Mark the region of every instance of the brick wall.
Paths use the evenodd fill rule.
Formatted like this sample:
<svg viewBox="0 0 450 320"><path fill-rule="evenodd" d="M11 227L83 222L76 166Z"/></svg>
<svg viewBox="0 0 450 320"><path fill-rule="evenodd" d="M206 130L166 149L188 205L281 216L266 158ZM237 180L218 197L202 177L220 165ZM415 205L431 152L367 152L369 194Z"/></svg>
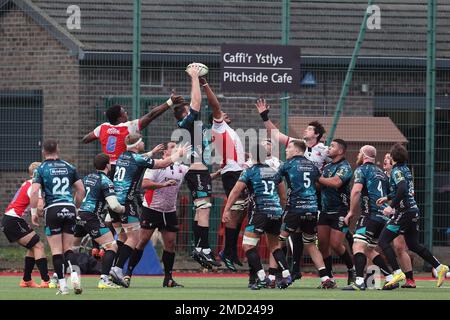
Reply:
<svg viewBox="0 0 450 320"><path fill-rule="evenodd" d="M69 54L69 50L62 45L19 9L13 6L10 10L0 14L0 46L1 50L0 61L1 74L0 81L0 91L17 90L42 90L43 96L43 138L55 137L60 141L61 157L70 160L76 160L79 142L79 78L78 59ZM0 210L4 210L22 181L28 177L25 169L23 172L13 171L14 172L0 171ZM23 128L22 133L24 138L32 133ZM4 234L0 234L0 241L4 240Z"/></svg>

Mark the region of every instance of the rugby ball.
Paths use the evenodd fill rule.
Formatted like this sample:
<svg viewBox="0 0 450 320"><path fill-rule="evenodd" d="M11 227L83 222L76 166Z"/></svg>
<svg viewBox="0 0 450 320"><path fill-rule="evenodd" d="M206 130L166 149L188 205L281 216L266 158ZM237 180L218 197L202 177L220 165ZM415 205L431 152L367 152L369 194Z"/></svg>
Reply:
<svg viewBox="0 0 450 320"><path fill-rule="evenodd" d="M209 70L207 66L201 63L194 63L196 62L192 63L187 66L185 71L187 72L193 65L198 65L200 70L199 72L199 76L205 76L208 72Z"/></svg>

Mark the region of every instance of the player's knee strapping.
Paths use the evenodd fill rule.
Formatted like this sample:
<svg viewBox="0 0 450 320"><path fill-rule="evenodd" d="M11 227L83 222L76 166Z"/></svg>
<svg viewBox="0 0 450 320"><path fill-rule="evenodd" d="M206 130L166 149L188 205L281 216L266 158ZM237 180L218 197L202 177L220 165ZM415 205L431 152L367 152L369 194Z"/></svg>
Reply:
<svg viewBox="0 0 450 320"><path fill-rule="evenodd" d="M39 236L36 234L35 234L24 247L28 249L32 249L40 240Z"/></svg>
<svg viewBox="0 0 450 320"><path fill-rule="evenodd" d="M259 240L259 238L247 237L249 236L244 235L243 238L243 245L247 245L256 246L258 244Z"/></svg>
<svg viewBox="0 0 450 320"><path fill-rule="evenodd" d="M196 210L201 209L207 209L211 207L213 207L212 206L211 202L207 199L199 199L194 201L194 206Z"/></svg>
<svg viewBox="0 0 450 320"><path fill-rule="evenodd" d="M246 200L237 200L231 208L232 211L242 211L246 208L248 201Z"/></svg>
<svg viewBox="0 0 450 320"><path fill-rule="evenodd" d="M115 240L113 240L113 241L105 243L101 245L102 247L105 251L110 250L114 249L112 248L117 248L117 244Z"/></svg>
<svg viewBox="0 0 450 320"><path fill-rule="evenodd" d="M312 234L307 234L303 233L302 236L302 240L305 245L309 244L313 244L315 243L317 239L317 235L316 234L310 235Z"/></svg>
<svg viewBox="0 0 450 320"><path fill-rule="evenodd" d="M129 233L134 231L138 231L140 228L140 224L138 223L134 223L125 227L121 227L124 229L125 233Z"/></svg>

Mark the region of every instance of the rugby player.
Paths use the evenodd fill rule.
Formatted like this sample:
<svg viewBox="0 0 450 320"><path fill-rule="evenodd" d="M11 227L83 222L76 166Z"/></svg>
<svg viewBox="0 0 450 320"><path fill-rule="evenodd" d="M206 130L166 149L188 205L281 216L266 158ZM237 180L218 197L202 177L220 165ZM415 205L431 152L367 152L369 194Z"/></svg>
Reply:
<svg viewBox="0 0 450 320"><path fill-rule="evenodd" d="M339 255L346 265L348 272L348 285L356 279L354 279L355 273L352 258L343 243L348 227L343 220L349 211L350 189L350 184L352 177L352 170L350 164L345 158L347 147L346 141L339 139L334 139L331 143L328 152L328 156L332 159L331 163L326 164L321 175L318 182L322 185L321 192L322 210L319 215L318 224L318 239L319 249L323 257L329 278L330 277L334 282L332 268L332 250Z"/></svg>
<svg viewBox="0 0 450 320"><path fill-rule="evenodd" d="M112 105L106 112L106 116L108 121L101 124L82 138L82 143L89 143L99 139L103 152L111 158L111 170L108 177L113 181L115 170L116 162L121 153L126 151L125 139L127 135L134 133L138 133L144 129L154 120L175 104L181 103L184 99L180 96L172 95L166 102L159 106L154 108L149 112L140 118L129 121L127 113L122 105ZM112 224L118 236L117 244L119 249L126 240L126 236L121 227L120 216L112 210L109 210ZM155 154L161 150L162 146L158 145L152 152Z"/></svg>
<svg viewBox="0 0 450 320"><path fill-rule="evenodd" d="M436 269L438 277L437 283L437 287L441 286L449 269L447 265L441 264L432 254L432 253L419 243L418 225L419 215L419 210L414 197L414 187L412 175L406 163L408 159L408 153L405 147L400 144L395 144L390 151L393 162L393 166L390 179L391 191L387 196L384 195L377 200L377 204L384 207L383 213L387 216L394 214L380 235L379 244L394 271L394 275L388 285L395 285L407 278L400 268L393 249L391 243L399 234L403 234L407 245L410 250L414 252ZM384 205L389 201L390 205Z"/></svg>
<svg viewBox="0 0 450 320"><path fill-rule="evenodd" d="M179 229L178 224L176 211L178 194L185 176L189 168L186 165L175 163L163 169L153 170L147 169L142 182L142 188L145 192L143 204L143 210L141 216L139 242L131 255L124 281L130 283L133 270L141 259L145 248L148 242L156 229L161 232L163 243L163 249L162 260L164 267L165 276L163 282L163 287L184 287L172 278L172 272L175 259L175 254L176 236ZM171 141L164 144L163 160L169 158L176 146L176 142Z"/></svg>
<svg viewBox="0 0 450 320"><path fill-rule="evenodd" d="M212 140L218 153L221 157L221 177L224 190L227 197L237 182L242 172L245 161L245 155L241 140L237 134L230 126L231 120L227 113L223 112L220 104L212 89L204 78L200 78L200 83L206 94L208 101L208 105L212 110ZM237 244L242 222L247 205L246 200L247 196L244 188L241 195L232 206L232 214L229 220L225 224L225 245L223 251L219 252L219 255L226 267L232 271L237 271L234 263L242 266L237 254Z"/></svg>
<svg viewBox="0 0 450 320"><path fill-rule="evenodd" d="M24 273L19 285L21 287L44 288L56 288L55 284L51 283L48 273L47 260L44 249L44 245L40 240L39 236L23 218L30 203L32 179L35 169L41 165L41 162L34 162L29 165L28 171L30 179L22 183L21 187L17 191L13 199L7 207L1 222L2 229L9 242L15 242L27 249L24 264ZM35 283L31 276L35 263L40 271L41 279L40 284ZM42 214L43 206L42 198L39 196L37 209L40 216Z"/></svg>
<svg viewBox="0 0 450 320"><path fill-rule="evenodd" d="M316 246L317 214L318 209L316 183L320 176L319 171L313 162L304 157L304 153L307 148L305 142L298 140L293 140L288 143L286 150L286 157L287 161L280 167L279 172L282 177L285 177L288 185L288 198L280 235L280 241L285 242L290 234L294 232L298 229L301 231L302 239L306 250L312 258L314 264L318 270L321 281L321 288L326 289L333 288L335 284L328 276L321 253ZM290 274L287 268L285 255L281 249L277 249L273 254L279 266L283 271L283 279L286 286L290 284L286 276Z"/></svg>
<svg viewBox="0 0 450 320"><path fill-rule="evenodd" d="M114 190L114 184L108 177L110 166L110 158L106 155L102 153L95 156L93 163L97 171L88 175L82 179L86 191L86 195L78 211L79 223L77 227L81 227L85 234L89 234L92 239L101 246L105 251L102 261L102 268L98 288L102 289L119 288L110 281L108 276L114 261L117 250L117 246L112 233L109 228L105 225L100 216L106 204L114 211L121 215L126 209L119 203Z"/></svg>
<svg viewBox="0 0 450 320"><path fill-rule="evenodd" d="M364 271L368 257L377 266L386 278L386 284L393 278L388 267L379 253L375 251L378 241L379 236L388 219L382 212L383 208L377 206L376 201L388 193L389 187L388 177L384 173L375 163L376 155L376 150L374 146L366 145L361 148L357 157L357 168L354 173L354 184L351 192L350 205L350 209L345 218L345 222L348 226L351 219L355 219L360 205L361 211L361 215L356 225L356 231L354 236L353 253L356 271L356 280L348 286L343 288L343 290L365 290L366 286L364 279ZM394 289L399 286L384 285L383 289Z"/></svg>
<svg viewBox="0 0 450 320"><path fill-rule="evenodd" d="M43 155L45 160L34 172L30 201L31 212L32 216L32 223L37 226L39 225L39 217L37 213L37 207L39 199L39 194L41 187L45 195L45 232L52 254L53 266L58 277L59 287L57 294L67 295L69 292L64 274L64 260L69 264L71 275L71 280L75 294L82 294L80 277L73 268L76 264L75 256L72 250L74 237L73 235L76 222L76 211L80 206L82 201L85 196L85 189L75 167L67 162L59 159L59 149L57 141L53 139L47 139L43 144Z"/></svg>
<svg viewBox="0 0 450 320"><path fill-rule="evenodd" d="M307 147L304 156L309 160L313 162L320 171L322 170L325 163L330 162L330 160L327 155L327 147L321 142L320 142L325 132L323 125L317 121L313 121L308 124L304 131L303 140ZM267 130L269 137L273 129L275 132L274 137L279 141L277 142L287 147L288 143L293 140L300 140L281 133L269 118L269 114L270 106L266 103L265 99L258 99L256 105L257 108ZM301 278L300 265L303 249L303 241L300 233L295 232L290 234L289 241L293 259L292 272L293 280L299 279Z"/></svg>
<svg viewBox="0 0 450 320"><path fill-rule="evenodd" d="M414 280L412 264L411 259L408 253L408 248L405 241L404 236L400 234L397 238L394 239L393 244L395 252L399 259L402 270L405 270L406 281L405 284L401 285L401 288L416 288L415 280ZM386 175L390 178L393 165L392 160L390 153L386 153L384 157L383 164L383 169Z"/></svg>
<svg viewBox="0 0 450 320"><path fill-rule="evenodd" d="M232 209L233 205L239 198L241 193L247 187L251 196L252 210L245 231L243 239L243 246L250 268L250 289L257 290L270 285L271 279L267 278L258 253L257 246L261 236L266 233L270 255L276 250L282 248L278 239L280 231L282 216L283 213L281 204L285 205L286 190L283 182L278 172L265 163L265 152L260 152L258 145L253 153L254 165L244 170L229 195L224 210L222 221L225 223L232 219ZM280 282L280 288L284 288L286 285ZM288 271L284 271L284 276L288 277ZM256 274L257 278L255 282L252 281Z"/></svg>
<svg viewBox="0 0 450 320"><path fill-rule="evenodd" d="M212 184L211 177L207 166L210 165L211 149L211 137L208 133L208 129L200 119L201 99L201 92L199 80L199 66L195 64L187 70L191 80L191 99L190 103L183 103L179 104L174 107L174 116L177 121L177 126L188 131L190 135L192 148L191 157L191 163L189 169L185 177L187 185L191 193L195 210L195 215L193 220L194 248L192 252L192 258L202 266L210 269L221 265L216 259L210 247L209 240L209 218L210 216Z"/></svg>
<svg viewBox="0 0 450 320"><path fill-rule="evenodd" d="M125 207L125 211L121 216L121 224L126 233L127 239L123 246L119 249L118 258L110 273L114 282L128 288L128 284L123 278L123 268L126 261L130 256L139 240L139 234L140 224L139 220L140 196L140 183L145 169L156 169L168 167L183 156L188 150L187 146L180 147L173 150L173 154L169 157L162 160L155 160L149 157L149 153L145 154L141 154L144 150L145 145L140 134L135 133L127 136L125 142L127 146L127 150L120 155L116 163L116 171L114 177L114 188L118 196L119 203Z"/></svg>

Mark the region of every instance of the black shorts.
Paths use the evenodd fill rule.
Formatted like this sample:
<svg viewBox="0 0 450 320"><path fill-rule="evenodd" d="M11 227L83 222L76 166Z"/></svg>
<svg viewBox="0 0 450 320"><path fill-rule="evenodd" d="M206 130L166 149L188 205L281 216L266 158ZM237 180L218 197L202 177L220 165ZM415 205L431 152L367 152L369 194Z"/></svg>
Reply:
<svg viewBox="0 0 450 320"><path fill-rule="evenodd" d="M385 228L397 234L406 234L409 230L414 229L417 231L419 227L418 223L419 219L419 210L415 209L403 212L396 211L395 213L387 223Z"/></svg>
<svg viewBox="0 0 450 320"><path fill-rule="evenodd" d="M76 210L73 204L56 204L49 207L45 208L44 212L45 220L45 235L50 236L55 235L63 233L73 234L76 223Z"/></svg>
<svg viewBox="0 0 450 320"><path fill-rule="evenodd" d="M136 199L132 201L126 201L124 207L125 207L125 211L120 217L120 222L123 224L127 224L139 222L140 219L139 219L141 211L142 208L137 199Z"/></svg>
<svg viewBox="0 0 450 320"><path fill-rule="evenodd" d="M193 200L209 197L211 196L212 188L212 183L209 171L207 170L190 170L185 174L185 179L188 187L191 193Z"/></svg>
<svg viewBox="0 0 450 320"><path fill-rule="evenodd" d="M93 240L111 231L102 221L101 221L99 217L92 213L80 211L78 215L77 223L75 227L74 236L77 237L83 237L88 233Z"/></svg>
<svg viewBox="0 0 450 320"><path fill-rule="evenodd" d="M282 230L288 231L288 232L292 233L299 229L303 233L313 235L317 233L317 217L318 213L316 212L301 213L288 211L284 214L283 219Z"/></svg>
<svg viewBox="0 0 450 320"><path fill-rule="evenodd" d="M382 221L373 219L367 216L361 216L357 222L355 234L354 233L353 237L355 241L367 243L370 246L375 246L378 244L378 240L381 232L387 223Z"/></svg>
<svg viewBox="0 0 450 320"><path fill-rule="evenodd" d="M152 230L157 228L160 231L176 232L179 230L177 216L175 211L171 212L161 212L145 207L142 208L141 223L141 228L146 229Z"/></svg>
<svg viewBox="0 0 450 320"><path fill-rule="evenodd" d="M258 234L264 234L262 233L271 234L277 236L280 234L280 230L282 222L282 216L275 216L264 213L253 212L248 221L248 223L245 229L246 232L250 232Z"/></svg>
<svg viewBox="0 0 450 320"><path fill-rule="evenodd" d="M326 212L320 212L317 225L325 225L335 230L345 233L348 231L348 226L345 224L344 219L347 213L347 212L343 211L341 212L328 213Z"/></svg>
<svg viewBox="0 0 450 320"><path fill-rule="evenodd" d="M25 220L21 218L5 215L2 220L1 225L2 230L10 243L15 242L34 231L29 224Z"/></svg>

